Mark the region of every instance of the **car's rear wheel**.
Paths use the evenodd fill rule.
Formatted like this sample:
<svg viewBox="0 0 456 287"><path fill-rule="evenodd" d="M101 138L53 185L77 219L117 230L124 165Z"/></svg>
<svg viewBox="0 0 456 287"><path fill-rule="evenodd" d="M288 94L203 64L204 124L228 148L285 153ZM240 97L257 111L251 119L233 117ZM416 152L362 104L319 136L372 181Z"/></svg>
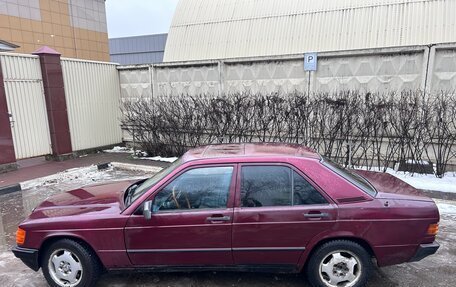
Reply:
<svg viewBox="0 0 456 287"><path fill-rule="evenodd" d="M348 240L336 240L325 243L316 249L309 261L307 265L307 277L311 285L315 287L358 287L366 285L372 269L372 262L370 254L359 244Z"/></svg>
<svg viewBox="0 0 456 287"><path fill-rule="evenodd" d="M86 246L70 239L62 239L51 244L44 252L41 262L43 273L50 286L55 287L90 287L95 285L101 272L101 267L95 254Z"/></svg>

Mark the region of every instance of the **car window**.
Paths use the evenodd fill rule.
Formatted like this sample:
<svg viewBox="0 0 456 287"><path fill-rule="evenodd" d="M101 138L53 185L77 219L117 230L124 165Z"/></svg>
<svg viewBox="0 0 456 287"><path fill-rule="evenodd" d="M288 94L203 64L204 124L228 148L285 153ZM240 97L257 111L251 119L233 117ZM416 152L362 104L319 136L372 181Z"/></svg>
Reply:
<svg viewBox="0 0 456 287"><path fill-rule="evenodd" d="M138 186L133 190L131 195L131 199L128 205L130 205L134 202L143 194L147 191L149 190L156 184L172 172L178 167L182 164L182 159L180 158L177 160L167 168L163 169L152 177L146 180Z"/></svg>
<svg viewBox="0 0 456 287"><path fill-rule="evenodd" d="M233 171L233 167L206 167L204 168L198 168L187 171L175 179L160 191L154 198L153 207L154 212L177 210L189 210L226 208L228 199L231 180Z"/></svg>
<svg viewBox="0 0 456 287"><path fill-rule="evenodd" d="M324 157L322 163L327 167L344 178L350 182L355 185L366 193L374 197L376 196L377 192L374 188L366 179L355 173L350 172L349 170L330 160Z"/></svg>
<svg viewBox="0 0 456 287"><path fill-rule="evenodd" d="M328 201L305 179L300 175L293 170L293 191L294 189L293 198L293 205L299 205L320 204L324 204Z"/></svg>
<svg viewBox="0 0 456 287"><path fill-rule="evenodd" d="M327 203L324 197L310 184L301 176L290 168L283 166L244 166L241 170L241 207L283 206L317 204Z"/></svg>

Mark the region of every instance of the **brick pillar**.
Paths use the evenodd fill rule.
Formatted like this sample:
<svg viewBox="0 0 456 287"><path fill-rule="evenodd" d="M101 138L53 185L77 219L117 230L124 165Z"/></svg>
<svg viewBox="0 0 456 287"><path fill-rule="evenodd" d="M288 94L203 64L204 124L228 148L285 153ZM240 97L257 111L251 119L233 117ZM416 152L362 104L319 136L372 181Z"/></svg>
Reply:
<svg viewBox="0 0 456 287"><path fill-rule="evenodd" d="M40 59L45 97L50 131L53 157L60 159L62 155L67 155L72 153L71 139L66 104L64 87L63 74L60 59L60 53L50 48L45 46L32 53L40 57Z"/></svg>
<svg viewBox="0 0 456 287"><path fill-rule="evenodd" d="M16 161L14 146L13 140L8 109L5 89L2 70L0 65L0 172L15 169L17 168Z"/></svg>

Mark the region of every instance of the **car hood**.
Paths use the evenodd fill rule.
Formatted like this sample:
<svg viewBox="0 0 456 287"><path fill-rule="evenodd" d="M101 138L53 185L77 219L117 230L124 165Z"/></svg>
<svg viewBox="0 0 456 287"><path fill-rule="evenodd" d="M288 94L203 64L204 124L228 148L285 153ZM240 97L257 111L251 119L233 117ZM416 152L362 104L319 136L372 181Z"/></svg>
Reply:
<svg viewBox="0 0 456 287"><path fill-rule="evenodd" d="M394 176L390 174L386 173L369 171L361 170L352 170L366 179L374 186L378 193L376 197L378 198L391 199L403 199L412 200L429 201L433 200L426 196L425 197L424 193L405 182Z"/></svg>
<svg viewBox="0 0 456 287"><path fill-rule="evenodd" d="M109 213L115 213L119 214L124 208L123 195L124 191L136 181L120 181L108 183L92 185L73 190L56 195L49 198L36 207L28 219L50 218L55 217L96 214Z"/></svg>

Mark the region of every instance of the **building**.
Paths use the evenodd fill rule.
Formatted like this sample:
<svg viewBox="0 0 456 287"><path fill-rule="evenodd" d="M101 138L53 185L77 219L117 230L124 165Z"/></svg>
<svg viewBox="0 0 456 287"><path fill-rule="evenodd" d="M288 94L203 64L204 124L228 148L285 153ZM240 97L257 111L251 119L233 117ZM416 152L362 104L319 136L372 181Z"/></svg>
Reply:
<svg viewBox="0 0 456 287"><path fill-rule="evenodd" d="M456 0L281 0L180 0L174 15L169 33L164 56L165 62L279 55L296 54L314 51L318 52L416 45L427 45L437 43L456 42Z"/></svg>
<svg viewBox="0 0 456 287"><path fill-rule="evenodd" d="M112 62L119 63L123 65L145 64L154 63L159 63L163 61L164 52L167 38L167 34L155 34L157 35L152 35L129 37L109 39L109 44L111 60Z"/></svg>
<svg viewBox="0 0 456 287"><path fill-rule="evenodd" d="M105 5L105 0L0 0L0 39L18 47L12 50L22 53L30 53L43 46L48 46L54 49L66 57L105 61L109 61L109 53Z"/></svg>

